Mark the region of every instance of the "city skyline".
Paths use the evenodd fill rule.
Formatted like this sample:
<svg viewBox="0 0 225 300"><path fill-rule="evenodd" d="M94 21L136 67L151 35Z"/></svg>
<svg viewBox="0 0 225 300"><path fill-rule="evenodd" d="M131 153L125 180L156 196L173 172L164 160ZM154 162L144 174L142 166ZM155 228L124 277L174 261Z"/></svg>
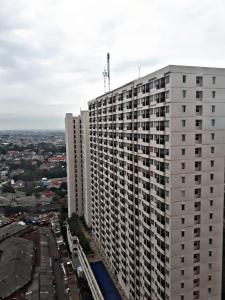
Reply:
<svg viewBox="0 0 225 300"><path fill-rule="evenodd" d="M225 66L223 54L225 47L223 37L225 32L225 3L219 0L213 2L207 1L182 1L174 0L167 3L161 1L111 1L106 4L103 0L98 1L98 6L92 1L88 0L78 3L71 1L54 0L28 1L19 0L9 1L1 1L0 26L1 37L0 42L0 129L51 129L64 127L64 114L69 111L78 115L81 109L87 109L87 100L104 92L102 72L106 63L106 53L110 51L112 66L112 89L138 77L140 65L142 76L169 64L198 65L221 67Z"/></svg>

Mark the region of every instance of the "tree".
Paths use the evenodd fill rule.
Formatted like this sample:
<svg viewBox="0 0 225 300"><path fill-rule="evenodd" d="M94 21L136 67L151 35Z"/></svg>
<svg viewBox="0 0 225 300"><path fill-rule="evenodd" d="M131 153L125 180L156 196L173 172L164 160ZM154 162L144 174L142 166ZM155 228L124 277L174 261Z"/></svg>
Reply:
<svg viewBox="0 0 225 300"><path fill-rule="evenodd" d="M67 190L67 183L66 182L62 182L59 188L62 190Z"/></svg>
<svg viewBox="0 0 225 300"><path fill-rule="evenodd" d="M2 189L2 192L5 193L15 193L15 189L10 185L4 185Z"/></svg>

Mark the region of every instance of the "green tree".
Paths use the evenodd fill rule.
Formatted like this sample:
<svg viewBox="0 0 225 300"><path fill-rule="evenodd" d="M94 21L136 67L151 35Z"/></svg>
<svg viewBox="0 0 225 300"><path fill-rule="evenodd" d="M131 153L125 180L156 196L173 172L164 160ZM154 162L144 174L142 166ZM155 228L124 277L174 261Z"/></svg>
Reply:
<svg viewBox="0 0 225 300"><path fill-rule="evenodd" d="M2 189L2 192L5 193L15 193L15 190L11 185L7 184L9 185L4 185Z"/></svg>

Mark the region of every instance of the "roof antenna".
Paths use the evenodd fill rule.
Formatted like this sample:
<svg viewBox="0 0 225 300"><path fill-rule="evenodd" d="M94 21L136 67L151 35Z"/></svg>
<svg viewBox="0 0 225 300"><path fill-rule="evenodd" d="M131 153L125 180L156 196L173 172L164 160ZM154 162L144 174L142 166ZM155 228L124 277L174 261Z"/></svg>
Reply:
<svg viewBox="0 0 225 300"><path fill-rule="evenodd" d="M105 68L104 67L104 71L102 73L104 80L104 93L106 93L106 79L108 76L108 74Z"/></svg>
<svg viewBox="0 0 225 300"><path fill-rule="evenodd" d="M110 92L110 75L111 77L110 70L110 53L107 53L107 69L108 83L108 89Z"/></svg>

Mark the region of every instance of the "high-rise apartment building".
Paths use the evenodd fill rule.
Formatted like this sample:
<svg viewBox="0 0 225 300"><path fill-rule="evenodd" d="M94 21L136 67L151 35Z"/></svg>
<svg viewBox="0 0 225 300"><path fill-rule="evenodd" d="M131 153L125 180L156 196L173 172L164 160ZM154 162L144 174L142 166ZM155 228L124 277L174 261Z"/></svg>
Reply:
<svg viewBox="0 0 225 300"><path fill-rule="evenodd" d="M138 300L160 300L221 299L223 220L225 136L225 69L178 66L168 66L144 77L140 78L89 102L91 182L92 222L93 233L102 250L108 258L115 273L128 298Z"/></svg>
<svg viewBox="0 0 225 300"><path fill-rule="evenodd" d="M80 116L74 116L70 113L67 113L65 118L66 136L67 167L68 198L68 216L70 217L74 213L81 217L84 216L87 226L91 228L91 215L90 192L90 176L87 176L87 172L89 172L90 168L90 159L89 124L89 116L88 111L81 111Z"/></svg>

